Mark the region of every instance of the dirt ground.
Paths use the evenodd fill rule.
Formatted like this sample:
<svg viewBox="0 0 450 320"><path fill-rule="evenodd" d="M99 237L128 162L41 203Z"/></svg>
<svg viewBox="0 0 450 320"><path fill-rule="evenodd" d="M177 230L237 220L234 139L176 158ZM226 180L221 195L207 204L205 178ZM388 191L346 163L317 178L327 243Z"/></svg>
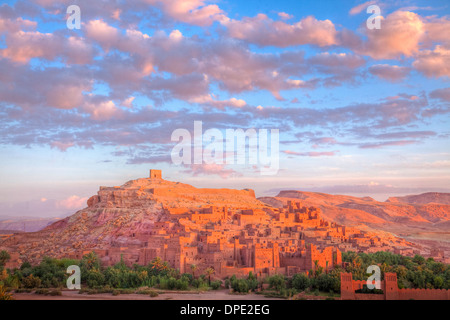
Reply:
<svg viewBox="0 0 450 320"><path fill-rule="evenodd" d="M281 300L276 298L267 298L262 295L258 295L253 293L244 295L229 294L229 290L218 290L216 291L211 291L200 293L192 292L194 293L180 293L174 292L166 293L162 293L153 298L148 295L138 294L123 294L116 296L107 293L103 294L95 294L91 295L85 294L78 294L78 291L62 291L62 296L48 296L31 293L19 293L13 295L16 300Z"/></svg>

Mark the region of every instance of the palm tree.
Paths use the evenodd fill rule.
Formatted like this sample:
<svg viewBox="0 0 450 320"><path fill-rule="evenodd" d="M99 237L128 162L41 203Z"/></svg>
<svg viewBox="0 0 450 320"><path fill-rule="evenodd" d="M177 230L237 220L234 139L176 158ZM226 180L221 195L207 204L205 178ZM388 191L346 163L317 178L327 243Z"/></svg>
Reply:
<svg viewBox="0 0 450 320"><path fill-rule="evenodd" d="M214 274L215 271L214 268L210 267L206 269L205 272L205 273L208 277L209 281L209 286L211 283L211 275Z"/></svg>
<svg viewBox="0 0 450 320"><path fill-rule="evenodd" d="M1 251L0 252L0 266L4 266L10 259L11 258L9 253L7 251L3 250Z"/></svg>
<svg viewBox="0 0 450 320"><path fill-rule="evenodd" d="M13 294L8 293L5 288L1 285L0 286L0 300L14 300L13 296L11 295Z"/></svg>
<svg viewBox="0 0 450 320"><path fill-rule="evenodd" d="M191 266L190 266L192 271L193 277L194 280L195 278L195 272L197 269L197 265L195 264L191 264Z"/></svg>
<svg viewBox="0 0 450 320"><path fill-rule="evenodd" d="M314 260L314 276L317 277L318 273L317 274L318 270L318 262L319 262L318 260Z"/></svg>
<svg viewBox="0 0 450 320"><path fill-rule="evenodd" d="M98 258L95 252L92 251L82 257L82 261L83 260L85 265L88 270L99 269L99 267L100 267Z"/></svg>
<svg viewBox="0 0 450 320"><path fill-rule="evenodd" d="M167 262L161 261L163 260L159 257L155 257L157 258L154 258L151 264L152 264L152 269L154 269L158 271L166 270L168 267Z"/></svg>

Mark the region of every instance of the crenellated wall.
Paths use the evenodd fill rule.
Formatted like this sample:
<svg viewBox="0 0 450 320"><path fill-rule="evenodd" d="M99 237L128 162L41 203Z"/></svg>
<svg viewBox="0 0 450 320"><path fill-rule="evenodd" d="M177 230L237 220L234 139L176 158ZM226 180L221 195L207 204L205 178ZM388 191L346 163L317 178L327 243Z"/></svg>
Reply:
<svg viewBox="0 0 450 320"><path fill-rule="evenodd" d="M385 280L381 282L381 286L385 294L373 294L355 293L355 291L362 288L366 281L362 280L352 280L352 273L341 273L341 299L346 300L450 300L450 290L440 289L399 289L398 286L396 273L385 273Z"/></svg>

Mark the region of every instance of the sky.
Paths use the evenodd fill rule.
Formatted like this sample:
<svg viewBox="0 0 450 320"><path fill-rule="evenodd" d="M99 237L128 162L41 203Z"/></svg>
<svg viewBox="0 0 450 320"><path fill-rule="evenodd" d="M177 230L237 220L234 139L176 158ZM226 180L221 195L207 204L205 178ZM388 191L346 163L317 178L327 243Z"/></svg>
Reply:
<svg viewBox="0 0 450 320"><path fill-rule="evenodd" d="M85 0L0 1L0 215L54 216L82 208L99 187L120 185L131 179L147 177L149 169L162 169L164 179L192 184L197 187L255 189L257 196L276 195L279 190L292 189L371 197L384 201L390 196L435 192L450 192L450 5L447 0L345 1L280 0L276 1L174 0L89 1ZM262 162L234 164L224 161L235 154L226 149L222 163L173 163L172 152L181 140L171 137L177 128L194 135L194 121L201 121L204 134L209 128L225 134L226 130L279 130L278 169L273 175L261 175ZM367 20L374 14L366 10L374 4L380 9L379 28L369 28ZM73 12L66 9L75 4L80 10L80 28L69 28ZM187 145L194 151L194 138ZM277 150L270 144L268 152Z"/></svg>

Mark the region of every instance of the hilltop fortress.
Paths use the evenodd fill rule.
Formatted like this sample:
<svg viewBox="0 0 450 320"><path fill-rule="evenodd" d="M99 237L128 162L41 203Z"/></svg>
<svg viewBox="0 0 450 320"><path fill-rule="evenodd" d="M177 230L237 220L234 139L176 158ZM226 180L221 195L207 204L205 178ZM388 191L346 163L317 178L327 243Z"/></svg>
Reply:
<svg viewBox="0 0 450 320"><path fill-rule="evenodd" d="M191 271L191 266L196 265L199 274L209 267L215 268L215 277L222 278L233 275L245 276L251 271L261 277L277 273L289 275L321 268L328 270L338 265L342 265L341 252L346 250L359 251L371 251L391 250L395 246L405 246L410 244L399 238L372 235L360 230L343 226L324 220L319 208L302 206L301 201L288 201L286 205L275 207L256 200L254 190L202 189L185 184L163 180L161 170L150 170L150 177L129 181L122 186L100 187L99 192L87 201L88 207L38 232L14 234L0 242L0 249L7 249L11 254L12 258L7 267L18 267L23 261L38 262L45 255L59 258L67 257L80 259L84 254L92 251L96 252L105 266L112 265L122 260L129 265L136 264L146 265L156 257L160 257L182 273Z"/></svg>

